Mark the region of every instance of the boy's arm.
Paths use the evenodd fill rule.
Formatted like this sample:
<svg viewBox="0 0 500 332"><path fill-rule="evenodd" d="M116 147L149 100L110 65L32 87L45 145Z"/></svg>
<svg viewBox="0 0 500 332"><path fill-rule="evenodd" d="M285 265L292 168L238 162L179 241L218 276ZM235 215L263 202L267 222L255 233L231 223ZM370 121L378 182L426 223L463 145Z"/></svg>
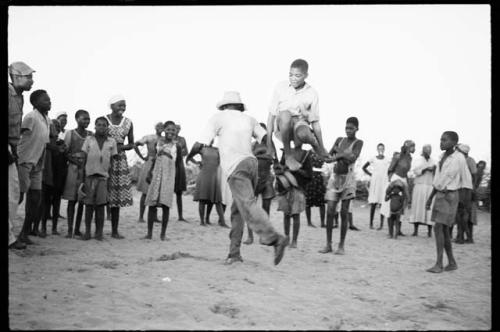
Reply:
<svg viewBox="0 0 500 332"><path fill-rule="evenodd" d="M311 123L313 131L314 134L322 151L326 152L326 150L324 147L324 143L323 143L321 127L319 121L315 121Z"/></svg>
<svg viewBox="0 0 500 332"><path fill-rule="evenodd" d="M276 116L270 113L269 112L267 123L267 138L266 142L269 154L275 159L277 158L274 144L272 140L272 135L274 131L274 125Z"/></svg>
<svg viewBox="0 0 500 332"><path fill-rule="evenodd" d="M426 210L429 210L432 203L432 200L435 195L437 191L434 187L433 187L432 191L426 203Z"/></svg>
<svg viewBox="0 0 500 332"><path fill-rule="evenodd" d="M370 161L366 162L362 168L362 169L364 172L365 173L370 176L372 176L372 173L367 170L369 169L367 169L370 164Z"/></svg>

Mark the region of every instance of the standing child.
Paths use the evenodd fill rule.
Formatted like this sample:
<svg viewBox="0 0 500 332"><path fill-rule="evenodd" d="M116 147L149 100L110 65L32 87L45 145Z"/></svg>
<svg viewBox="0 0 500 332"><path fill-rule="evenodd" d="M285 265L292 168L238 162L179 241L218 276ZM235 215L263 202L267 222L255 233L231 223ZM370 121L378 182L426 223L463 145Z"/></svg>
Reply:
<svg viewBox="0 0 500 332"><path fill-rule="evenodd" d="M174 190L176 195L176 199L178 214L178 221L182 221L187 222L183 216L183 205L182 198L183 192L187 190L186 179L186 174L184 162L184 158L188 153L187 143L184 137L178 135L181 130L181 126L176 124L176 132L175 136L174 141L180 145L181 149L181 158L176 159L176 173L175 186Z"/></svg>
<svg viewBox="0 0 500 332"><path fill-rule="evenodd" d="M396 179L388 185L385 197L385 201L389 201L390 215L388 219L389 237L392 238L397 239L397 237L400 232L400 217L403 211L404 207L404 203L406 199L406 195L405 184L400 179ZM394 232L394 225L396 229L396 232Z"/></svg>
<svg viewBox="0 0 500 332"><path fill-rule="evenodd" d="M344 254L344 244L349 222L349 209L351 200L355 197L356 191L356 182L354 174L354 165L363 147L363 141L356 138L356 133L359 127L359 123L357 117L351 117L347 119L345 129L346 137L338 137L330 152L333 153L333 160L337 162L334 166L332 176L329 181L325 198L327 202L327 225L326 230L327 240L325 248L320 251L320 253L327 253L332 252L332 237L333 221L338 202L341 201L341 223L340 242L337 250L334 254Z"/></svg>
<svg viewBox="0 0 500 332"><path fill-rule="evenodd" d="M290 153L291 149L290 144L293 141L310 144L321 158L330 158L324 147L319 119L318 93L305 81L308 76L308 63L302 59L297 59L291 63L289 74L289 81L285 81L278 84L274 91L269 111L267 126L267 144L269 149L274 157L276 153L271 143L273 131L276 131L276 137L283 142L284 151L286 163L290 170L297 170L301 166Z"/></svg>
<svg viewBox="0 0 500 332"><path fill-rule="evenodd" d="M225 224L224 213L222 206L222 195L218 170L220 161L219 152L218 148L214 147L212 145L204 147L196 154L189 154L185 160L196 163L200 165L200 163L193 160L193 157L199 153L202 157L200 173L198 174L195 192L192 199L199 202L200 226L210 225L209 216L213 205L215 204L217 212L219 216L219 224L221 225Z"/></svg>
<svg viewBox="0 0 500 332"><path fill-rule="evenodd" d="M305 186L312 178L312 166L310 158L309 151L302 150L301 145L299 143L290 151L294 158L301 164L301 168L295 171L288 171L285 165L285 157L284 153L280 163L282 167L279 166L275 167L275 173L278 177L277 185L279 193L278 206L278 211L282 211L284 215L284 234L289 237L290 230L290 220L293 219L293 234L290 248L296 248L300 225L300 213L304 211L306 206Z"/></svg>
<svg viewBox="0 0 500 332"><path fill-rule="evenodd" d="M173 141L176 132L175 123L172 121L167 121L164 125L165 137L160 138L157 143L156 148L157 153L153 161L153 165L149 175L150 183L146 197L145 205L149 207L148 212L148 225L147 234L143 239L152 239L152 235L156 210L159 205L162 209L162 221L160 239L164 241L169 218L169 210L172 205L175 181L175 163L178 158L182 158L180 146Z"/></svg>
<svg viewBox="0 0 500 332"><path fill-rule="evenodd" d="M427 270L427 272L438 273L457 269L457 264L453 255L452 248L450 228L455 221L459 199L459 190L467 177L469 172L466 160L463 154L455 149L459 139L458 134L453 131L445 131L442 135L440 141L440 148L444 151L438 163L433 181L433 190L425 205L428 211L431 206L432 200L435 196L434 204L432 209L431 220L435 223L434 228L436 243L437 259L435 265ZM443 251L446 251L449 264L443 268Z"/></svg>
<svg viewBox="0 0 500 332"><path fill-rule="evenodd" d="M95 239L100 241L103 237L104 216L105 206L108 201L108 182L110 166L112 157L118 154L116 141L108 136L109 121L104 117L100 117L95 120L95 136L87 136L82 147L82 151L86 153L85 168L84 196L83 201L85 205L85 233L82 240L90 240L91 222L95 211L95 222L96 226L95 235Z"/></svg>
<svg viewBox="0 0 500 332"><path fill-rule="evenodd" d="M88 136L92 135L92 132L86 129L90 122L90 118L89 113L85 110L78 110L75 114L75 119L77 123L77 128L66 132L64 139L67 148L67 158L69 163L66 178L65 185L62 198L68 200L67 213L68 233L66 237L71 239L74 235L81 236L80 227L84 206L82 202L78 203L76 218L76 222L74 225L75 211L75 207L78 201L77 193L79 186L83 183L84 159L82 156L82 147L85 140Z"/></svg>
<svg viewBox="0 0 500 332"><path fill-rule="evenodd" d="M368 202L370 205L370 229L374 229L373 222L376 207L381 205L384 200L385 193L384 191L387 187L388 180L387 175L388 168L390 163L389 159L384 156L385 148L384 143L379 143L377 146L377 155L366 162L362 169L366 174L370 176ZM381 213L380 218L380 225L377 230L383 229L384 216ZM372 167L371 171L367 170L370 165Z"/></svg>
<svg viewBox="0 0 500 332"><path fill-rule="evenodd" d="M139 217L138 222L144 222L143 218L145 210L145 199L148 191L149 185L146 180L147 176L151 170L152 164L154 159L156 155L156 145L158 141L161 137L161 135L164 130L164 124L160 122L155 125L155 134L147 135L135 142L134 150L145 163L143 165L138 179L137 186L137 190L142 193L140 200L140 213ZM147 156L143 157L138 147L146 144L147 150ZM155 221L157 218L155 215Z"/></svg>
<svg viewBox="0 0 500 332"><path fill-rule="evenodd" d="M324 196L326 192L326 188L323 174L324 170L323 168L324 162L314 151L311 151L310 155L312 166L312 180L308 182L305 186L306 200L306 207L305 209L308 226L315 227L311 220L311 207L319 206L320 217L320 221L321 227L325 228L325 201Z"/></svg>

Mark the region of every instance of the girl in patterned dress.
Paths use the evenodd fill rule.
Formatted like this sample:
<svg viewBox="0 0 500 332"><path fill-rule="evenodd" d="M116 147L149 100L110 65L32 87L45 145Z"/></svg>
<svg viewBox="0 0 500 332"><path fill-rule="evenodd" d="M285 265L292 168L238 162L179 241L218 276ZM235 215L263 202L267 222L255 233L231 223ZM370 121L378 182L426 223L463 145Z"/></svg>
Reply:
<svg viewBox="0 0 500 332"><path fill-rule="evenodd" d="M125 207L133 205L131 186L131 179L125 151L130 150L134 148L134 144L133 125L131 120L123 116L126 108L125 98L120 95L111 97L109 104L112 112L106 116L110 122L109 131L108 135L117 142L118 154L112 157L109 180L109 203L111 215L112 233L111 237L118 239L123 239L124 237L118 233L119 215L120 207ZM128 140L128 144L124 144L126 137Z"/></svg>
<svg viewBox="0 0 500 332"><path fill-rule="evenodd" d="M321 169L324 163L322 159L312 150L310 156L311 159L313 170L312 180L306 184L305 188L306 198L306 207L305 209L308 226L315 227L311 221L311 207L315 206L319 207L321 227L325 227L325 203L324 196L326 192L326 188L322 170Z"/></svg>
<svg viewBox="0 0 500 332"><path fill-rule="evenodd" d="M149 207L148 212L148 231L144 239L152 239L152 232L157 213L157 207L162 207L162 222L160 239L164 242L169 216L169 211L173 201L176 172L176 163L182 156L181 146L173 140L175 136L176 130L175 123L171 121L167 121L164 126L165 137L159 138L156 147L156 155L152 162L153 164L148 179L150 183L146 197L145 205Z"/></svg>

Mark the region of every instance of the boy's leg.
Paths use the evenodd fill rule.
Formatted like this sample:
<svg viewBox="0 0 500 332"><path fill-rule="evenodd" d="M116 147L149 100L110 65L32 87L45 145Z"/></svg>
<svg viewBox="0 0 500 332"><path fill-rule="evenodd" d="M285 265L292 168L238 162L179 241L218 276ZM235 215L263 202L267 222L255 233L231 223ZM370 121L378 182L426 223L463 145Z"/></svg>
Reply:
<svg viewBox="0 0 500 332"><path fill-rule="evenodd" d="M353 223L353 214L352 212L348 212L347 214L348 218L348 225L350 230L359 231L359 230Z"/></svg>
<svg viewBox="0 0 500 332"><path fill-rule="evenodd" d="M325 204L323 204L319 206L320 216L321 227L324 228L325 226Z"/></svg>
<svg viewBox="0 0 500 332"><path fill-rule="evenodd" d="M325 157L329 156L325 148L320 145L318 140L314 134L311 130L310 126L307 124L299 124L294 129L294 136L296 140L303 144L307 144L311 145L315 152L321 157Z"/></svg>
<svg viewBox="0 0 500 332"><path fill-rule="evenodd" d="M457 268L457 264L455 260L453 255L452 248L451 237L449 233L445 231L444 234L444 247L448 260L448 265L443 269L446 271L456 270ZM443 227L447 228L448 226L443 225Z"/></svg>
<svg viewBox="0 0 500 332"><path fill-rule="evenodd" d="M335 254L344 254L344 244L348 226L349 220L349 215L348 217L349 211L349 206L351 199L346 199L348 200L342 200L341 203L341 213L340 211L341 219L341 223L340 242L338 248Z"/></svg>
<svg viewBox="0 0 500 332"><path fill-rule="evenodd" d="M290 230L290 215L289 215L285 213L283 214L284 228L284 232L285 236L289 238Z"/></svg>
<svg viewBox="0 0 500 332"><path fill-rule="evenodd" d="M75 204L76 206L77 201L73 201L69 200L67 206L67 223L68 227L66 238L72 238L73 236L73 227Z"/></svg>
<svg viewBox="0 0 500 332"><path fill-rule="evenodd" d="M26 196L25 209L25 217L22 229L19 235L19 239L23 242L27 244L34 244L34 242L29 239L28 235L33 223L39 214L41 201L41 190L37 189L29 189Z"/></svg>
<svg viewBox="0 0 500 332"><path fill-rule="evenodd" d="M293 216L292 214L293 222L293 228L292 243L290 244L290 248L295 248L297 247L298 233L299 235L300 225L300 214L294 214Z"/></svg>
<svg viewBox="0 0 500 332"><path fill-rule="evenodd" d="M234 261L242 261L240 250L241 240L243 235L244 221L234 199L231 208L231 229L229 234L230 240L230 244L229 253L226 262L231 263Z"/></svg>
<svg viewBox="0 0 500 332"><path fill-rule="evenodd" d="M321 253L325 253L332 252L332 235L333 223L334 215L336 211L337 201L329 200L327 200L326 231L326 244L325 248L319 251Z"/></svg>
<svg viewBox="0 0 500 332"><path fill-rule="evenodd" d="M427 272L438 273L442 272L443 270L443 260L444 242L445 232L448 232L448 237L449 235L449 231L447 226L446 228L443 224L439 223L435 223L434 228L436 243L436 248L437 258L436 263L433 267L426 270Z"/></svg>
<svg viewBox="0 0 500 332"><path fill-rule="evenodd" d="M339 212L335 211L334 216L334 221L333 228L337 228L338 226Z"/></svg>
<svg viewBox="0 0 500 332"><path fill-rule="evenodd" d="M85 207L85 232L82 238L82 240L89 240L91 237L91 223L93 215L94 210L94 206L90 204L86 204Z"/></svg>
<svg viewBox="0 0 500 332"><path fill-rule="evenodd" d="M157 216L157 207L155 206L149 206L148 208L147 227L147 235L142 239L152 239L152 235L155 219L156 214Z"/></svg>
<svg viewBox="0 0 500 332"><path fill-rule="evenodd" d="M60 235L60 234L57 230L58 221L59 217L59 208L56 208L55 203L56 189L54 186L50 186L49 189L49 200L47 208L48 208L50 212L50 208L52 207L52 235Z"/></svg>
<svg viewBox="0 0 500 332"><path fill-rule="evenodd" d="M383 227L384 221L384 217L381 213L380 218L380 225L377 229L377 230L381 230Z"/></svg>
<svg viewBox="0 0 500 332"><path fill-rule="evenodd" d="M142 223L145 222L143 218L145 210L145 204L146 194L143 193L141 196L140 200L139 207L140 212L138 222Z"/></svg>
<svg viewBox="0 0 500 332"><path fill-rule="evenodd" d="M77 202L76 220L75 222L74 231L74 235L77 236L82 236L82 234L80 231L80 227L83 216L84 206L83 202Z"/></svg>
<svg viewBox="0 0 500 332"><path fill-rule="evenodd" d="M106 206L106 219L109 221L111 221L111 209L108 203Z"/></svg>
<svg viewBox="0 0 500 332"><path fill-rule="evenodd" d="M305 209L306 218L308 226L312 226L311 219L311 208L310 206L306 206Z"/></svg>
<svg viewBox="0 0 500 332"><path fill-rule="evenodd" d="M111 207L111 211L112 233L111 237L118 239L124 239L124 236L120 235L118 231L119 219L120 207Z"/></svg>
<svg viewBox="0 0 500 332"><path fill-rule="evenodd" d="M371 229L375 228L373 226L373 221L377 203L373 203L371 204L370 205L370 229Z"/></svg>
<svg viewBox="0 0 500 332"><path fill-rule="evenodd" d="M395 217L392 213L388 218L388 224L389 238L393 238L394 236L394 221Z"/></svg>
<svg viewBox="0 0 500 332"><path fill-rule="evenodd" d="M183 216L183 212L182 191L176 193L176 199L178 214L178 220L181 221L186 221Z"/></svg>
<svg viewBox="0 0 500 332"><path fill-rule="evenodd" d="M396 214L394 220L394 224L395 228L394 239L398 239L397 238L400 233L400 229L401 225L400 218L401 217L400 214Z"/></svg>
<svg viewBox="0 0 500 332"><path fill-rule="evenodd" d="M432 225L427 225L428 231L428 237L431 237L432 235Z"/></svg>
<svg viewBox="0 0 500 332"><path fill-rule="evenodd" d="M160 238L163 242L166 239L165 235L169 219L169 207L165 205L162 205L162 221Z"/></svg>
<svg viewBox="0 0 500 332"><path fill-rule="evenodd" d="M270 215L270 209L271 203L271 199L262 199L262 207L267 214Z"/></svg>
<svg viewBox="0 0 500 332"><path fill-rule="evenodd" d="M279 129L283 145L284 152L285 158L285 164L293 171L298 170L302 165L295 159L291 153L291 144L294 127L294 122L291 113L288 111L283 111L278 113L277 120Z"/></svg>
<svg viewBox="0 0 500 332"><path fill-rule="evenodd" d="M418 236L418 228L419 224L418 222L414 222L413 224L414 228L414 233L413 231L412 236Z"/></svg>
<svg viewBox="0 0 500 332"><path fill-rule="evenodd" d="M103 237L103 231L105 212L105 204L100 204L102 205L97 205L95 208L95 218L96 226L95 239L99 241L102 241Z"/></svg>

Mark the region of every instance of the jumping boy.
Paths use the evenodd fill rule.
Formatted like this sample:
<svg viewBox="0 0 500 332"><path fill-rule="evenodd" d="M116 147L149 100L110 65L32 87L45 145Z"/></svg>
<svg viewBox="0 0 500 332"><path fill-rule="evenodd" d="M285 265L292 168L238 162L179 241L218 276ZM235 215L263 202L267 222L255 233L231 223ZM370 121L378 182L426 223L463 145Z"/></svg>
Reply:
<svg viewBox="0 0 500 332"><path fill-rule="evenodd" d="M194 144L189 155L199 152L205 144L207 145L217 136L219 140L220 164L223 170L228 175L228 181L233 197L233 203L231 209L230 251L225 264L231 264L242 260L240 253L240 247L245 221L250 225L251 229L260 236L260 243L265 245L274 246L274 264L278 265L284 254L285 248L288 244L288 239L276 231L269 221L269 216L257 203L254 192L257 183L258 163L251 149L251 138L255 137L259 143L266 133L255 119L243 113L246 109L238 92L225 92L223 99L215 106L222 111L211 117L199 141Z"/></svg>
<svg viewBox="0 0 500 332"><path fill-rule="evenodd" d="M434 230L436 241L437 259L435 265L427 270L427 272L438 273L457 269L457 264L454 258L452 250L451 235L450 228L455 221L459 199L459 194L458 190L463 186L463 182L470 176L466 160L463 154L455 149L459 139L458 134L453 131L445 131L442 135L440 141L440 148L444 151L439 161L433 181L433 190L426 203L426 210L430 209L434 195L435 199L431 216L431 221L435 222ZM443 250L445 250L448 258L448 264L443 270Z"/></svg>
<svg viewBox="0 0 500 332"><path fill-rule="evenodd" d="M284 81L278 84L274 91L269 111L267 126L267 144L269 151L272 151L272 155L275 159L276 152L272 145L272 134L276 130L276 137L282 141L284 147L285 161L290 170L296 170L300 168L299 162L290 154L291 150L290 142L297 140L302 144L306 143L311 145L319 156L326 160L330 157L324 147L319 119L318 93L304 80L308 77L308 64L305 60L297 59L291 65L289 75L289 82Z"/></svg>
<svg viewBox="0 0 500 332"><path fill-rule="evenodd" d="M137 184L137 190L142 193L139 206L140 212L139 218L138 222L145 222L143 217L145 210L145 201L149 186L150 185L146 182L146 178L151 169L153 162L153 160L156 156L156 145L162 134L164 130L164 126L162 122L160 122L155 125L155 134L149 135L144 136L139 140L135 142L134 149L141 159L145 162L142 167ZM138 147L146 144L147 150L147 156L144 158ZM157 215L155 215L155 221L158 220Z"/></svg>
<svg viewBox="0 0 500 332"><path fill-rule="evenodd" d="M83 182L84 164L84 158L82 155L82 147L84 142L87 137L92 135L91 131L87 130L90 120L89 113L85 110L80 109L75 112L75 119L77 124L77 128L67 131L64 137L65 145L68 147L66 155L68 162L68 166L62 199L68 200L67 209L67 215L68 231L67 238L71 238L74 236L81 236L80 227L84 206L82 202L78 202L77 192L79 187ZM75 218L75 206L78 203L76 214L76 221L74 224Z"/></svg>
<svg viewBox="0 0 500 332"><path fill-rule="evenodd" d="M356 189L356 182L354 174L354 165L363 147L363 141L356 138L356 133L359 127L358 119L354 117L347 118L345 130L347 137L338 137L334 145L331 150L333 153L333 160L336 161L333 169L333 173L328 183L325 198L327 202L327 223L326 228L327 242L325 248L319 252L324 253L332 252L332 233L334 216L338 202L341 201L341 223L340 242L337 250L334 254L344 254L344 243L349 221L348 217L350 202L355 197Z"/></svg>
<svg viewBox="0 0 500 332"><path fill-rule="evenodd" d="M105 206L108 202L108 188L107 184L109 176L109 171L111 159L114 155L118 154L116 141L112 138L107 136L109 123L105 117L100 117L95 120L95 135L86 137L81 150L86 153L85 168L85 177L84 188L85 196L83 200L85 207L85 233L82 238L84 240L90 240L91 222L95 210L95 221L96 225L95 240L102 240L103 233Z"/></svg>
<svg viewBox="0 0 500 332"><path fill-rule="evenodd" d="M258 163L258 179L255 194L256 199L261 194L262 203L262 207L269 216L271 201L275 194L273 186L274 178L271 172L271 167L273 163L272 155L268 152L266 140L266 136L264 136L261 143L255 141L252 145L252 153L256 156ZM249 225L247 225L248 234L247 240L242 243L246 244L253 244L253 233ZM265 130L267 130L266 124L260 122L260 126Z"/></svg>

